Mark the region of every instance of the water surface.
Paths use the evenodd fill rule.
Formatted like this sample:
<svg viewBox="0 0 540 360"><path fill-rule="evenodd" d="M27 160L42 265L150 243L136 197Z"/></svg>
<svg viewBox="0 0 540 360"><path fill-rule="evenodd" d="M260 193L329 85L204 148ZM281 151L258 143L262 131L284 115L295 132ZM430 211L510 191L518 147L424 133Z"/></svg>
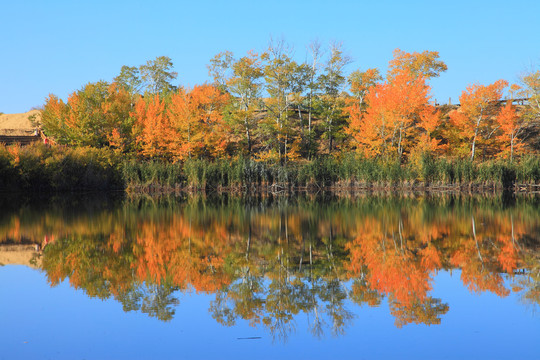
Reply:
<svg viewBox="0 0 540 360"><path fill-rule="evenodd" d="M211 198L96 198L48 200L44 202L6 203L0 214L0 271L2 335L0 339L0 359L46 359L309 358L447 358L515 358L538 359L537 343L540 327L540 201L536 198L471 197L452 196L412 197L364 196L344 199L313 197L240 199L226 196Z"/></svg>

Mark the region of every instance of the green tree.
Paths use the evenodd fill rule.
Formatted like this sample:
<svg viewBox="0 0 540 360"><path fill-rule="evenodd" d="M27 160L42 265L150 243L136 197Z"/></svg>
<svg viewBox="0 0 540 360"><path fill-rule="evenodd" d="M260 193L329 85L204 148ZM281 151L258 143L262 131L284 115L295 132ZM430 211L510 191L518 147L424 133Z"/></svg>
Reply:
<svg viewBox="0 0 540 360"><path fill-rule="evenodd" d="M309 44L308 49L311 60L309 64L309 74L306 85L308 90L307 95L308 123L308 158L311 159L313 153L315 153L312 129L313 115L313 108L318 96L319 90L320 90L319 85L318 78L321 65L321 58L323 54L320 42L314 41Z"/></svg>
<svg viewBox="0 0 540 360"><path fill-rule="evenodd" d="M270 97L265 100L265 105L268 115L263 124L266 134L267 150L266 157L277 159L282 164L287 163L287 156L288 148L291 144L290 112L291 108L291 99L289 95L292 91L292 84L293 80L292 76L297 65L291 58L292 49L287 46L283 40L275 41L271 41L268 50L261 57L265 61L264 72L266 91Z"/></svg>
<svg viewBox="0 0 540 360"><path fill-rule="evenodd" d="M372 68L365 71L357 70L351 73L348 78L348 82L350 86L350 90L355 100L355 102L358 106L359 110L363 109L365 101L365 97L369 89L374 86L378 83L383 80L378 69Z"/></svg>
<svg viewBox="0 0 540 360"><path fill-rule="evenodd" d="M343 110L345 104L342 92L346 83L346 78L344 74L344 69L351 61L350 57L343 53L342 45L338 43L333 43L330 49L330 56L326 64L323 72L318 79L322 94L319 100L320 114L323 121L323 136L328 142L328 153L332 152L335 140L340 139L344 137L343 128L346 122Z"/></svg>
<svg viewBox="0 0 540 360"><path fill-rule="evenodd" d="M131 67L124 65L122 67L119 75L112 80L123 88L130 94L131 102L131 106L134 106L137 95L139 95L143 87L143 83L140 77L140 70L136 67Z"/></svg>
<svg viewBox="0 0 540 360"><path fill-rule="evenodd" d="M161 94L167 92L175 91L176 86L172 85L171 81L177 78L177 73L172 70L173 64L170 58L165 56L160 56L153 60L149 60L145 65L141 65L139 68L140 75L147 92L154 94Z"/></svg>
<svg viewBox="0 0 540 360"><path fill-rule="evenodd" d="M529 103L527 115L531 118L536 119L540 119L540 70L536 70L535 72L531 71L521 77L521 81L524 87L523 91L521 93L523 96L529 99Z"/></svg>
<svg viewBox="0 0 540 360"><path fill-rule="evenodd" d="M54 96L50 96L47 100L42 113L42 119L44 132L61 144L85 146L102 147L110 145L110 136L114 130L124 137L129 136L132 120L130 116L131 103L129 94L122 88L114 84L110 84L104 81L86 84L82 89L70 94L66 104Z"/></svg>
<svg viewBox="0 0 540 360"><path fill-rule="evenodd" d="M232 97L231 111L229 119L234 132L240 135L241 143L244 143L247 154L251 157L257 123L256 111L260 109L263 70L259 55L251 51L245 56L237 60L234 59L232 53L221 53L212 59L209 68L210 73L214 78L214 82L227 91Z"/></svg>
<svg viewBox="0 0 540 360"><path fill-rule="evenodd" d="M232 76L231 72L234 59L234 54L229 51L225 51L219 53L212 58L207 66L209 72L209 76L213 78L215 86L219 88L223 91L227 91L227 82Z"/></svg>

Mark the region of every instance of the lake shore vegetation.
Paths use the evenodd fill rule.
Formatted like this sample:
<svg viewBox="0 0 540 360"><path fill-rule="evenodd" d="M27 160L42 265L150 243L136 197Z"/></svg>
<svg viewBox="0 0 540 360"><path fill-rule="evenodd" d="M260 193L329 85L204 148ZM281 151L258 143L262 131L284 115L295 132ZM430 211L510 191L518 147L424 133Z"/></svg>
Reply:
<svg viewBox="0 0 540 360"><path fill-rule="evenodd" d="M51 146L0 147L1 184L3 189L37 189L46 190L127 188L132 191L179 190L269 191L276 192L293 190L396 188L430 190L484 190L488 189L539 190L533 186L540 184L540 69L523 75L519 85L500 80L488 85L472 84L463 91L458 104L439 104L431 97L429 80L440 75L448 68L436 52L409 53L396 49L385 76L376 68L346 72L351 60L340 44L332 44L325 53L319 43L311 43L305 62L294 61L292 49L278 40L261 53L249 52L242 57L223 51L211 59L208 67L212 82L188 88L172 84L178 76L169 57L159 57L138 67L123 66L119 75L110 82L102 81L87 84L71 94L65 102L53 94L48 97L41 111L40 125Z"/></svg>

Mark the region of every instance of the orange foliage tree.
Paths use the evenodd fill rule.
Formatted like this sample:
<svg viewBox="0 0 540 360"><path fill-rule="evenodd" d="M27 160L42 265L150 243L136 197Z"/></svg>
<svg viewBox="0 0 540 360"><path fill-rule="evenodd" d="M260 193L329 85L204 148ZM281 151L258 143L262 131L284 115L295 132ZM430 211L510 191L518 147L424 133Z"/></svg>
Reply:
<svg viewBox="0 0 540 360"><path fill-rule="evenodd" d="M137 134L136 141L140 154L146 157L157 157L165 159L170 159L172 155L171 148L171 128L169 119L165 111L165 102L155 95L147 101L141 97L136 103L134 115L136 120L137 129L136 130Z"/></svg>
<svg viewBox="0 0 540 360"><path fill-rule="evenodd" d="M424 154L440 153L444 151L445 147L437 137L436 135L441 124L441 114L439 110L436 110L434 106L427 104L423 110L420 113L417 119L416 126L416 134L415 132L416 143L415 147L411 150L411 160L418 162Z"/></svg>
<svg viewBox="0 0 540 360"><path fill-rule="evenodd" d="M224 121L223 116L223 110L230 100L230 96L222 92L217 88L211 85L202 85L200 86L195 86L190 93L190 104L194 117L199 125L200 151L200 155L206 157L221 157L225 156L229 140L230 129Z"/></svg>
<svg viewBox="0 0 540 360"><path fill-rule="evenodd" d="M347 105L344 110L347 115L352 119L359 119L365 110L365 99L367 94L370 89L382 80L381 76L378 69L368 69L362 73L360 70L355 71L349 76L348 80L350 87L350 91L353 97L347 100Z"/></svg>
<svg viewBox="0 0 540 360"><path fill-rule="evenodd" d="M513 162L514 154L523 147L522 141L519 137L523 132L525 124L524 118L519 116L511 102L508 102L500 111L496 119L497 122L500 129L500 134L498 138L501 142L502 149L501 150L500 156L505 157L510 157L510 161Z"/></svg>
<svg viewBox="0 0 540 360"><path fill-rule="evenodd" d="M497 115L497 111L496 102L501 99L503 90L509 84L503 80L499 80L494 83L486 86L482 85L471 85L464 91L460 97L460 110L450 113L450 118L456 130L462 139L471 146L471 162L475 158L477 143L480 141L486 141L492 136L495 130L493 126L493 117Z"/></svg>
<svg viewBox="0 0 540 360"><path fill-rule="evenodd" d="M404 152L405 145L411 145L414 140L409 138L412 134L412 130L418 127L420 122L426 131L432 130L435 117L429 113L434 113L434 108L428 104L430 87L426 85L423 76L414 77L410 71L402 70L394 76L392 80L372 87L367 94L366 101L368 106L365 115L358 112L351 112L351 120L348 131L357 142L359 150L369 157L396 154L401 158Z"/></svg>
<svg viewBox="0 0 540 360"><path fill-rule="evenodd" d="M223 109L229 101L229 96L223 93L215 87L210 85L197 86L189 92L181 88L169 96L167 100L161 99L156 95L149 100L141 99L136 103L133 115L136 120L136 140L140 154L146 157L157 157L174 161L181 161L193 156L212 158L220 156L225 156L228 144L228 128L223 119Z"/></svg>
<svg viewBox="0 0 540 360"><path fill-rule="evenodd" d="M180 89L172 95L170 105L168 111L168 115L170 119L172 128L169 130L174 132L174 138L172 144L173 152L176 160L183 160L191 157L200 140L197 120L193 111L189 93L182 89Z"/></svg>
<svg viewBox="0 0 540 360"><path fill-rule="evenodd" d="M176 158L181 160L194 156L208 157L212 158L226 155L229 129L223 120L223 110L230 100L229 96L221 92L217 87L210 85L195 86L190 92L180 90L171 96L171 102L168 113L171 120L172 132L175 136L172 142Z"/></svg>

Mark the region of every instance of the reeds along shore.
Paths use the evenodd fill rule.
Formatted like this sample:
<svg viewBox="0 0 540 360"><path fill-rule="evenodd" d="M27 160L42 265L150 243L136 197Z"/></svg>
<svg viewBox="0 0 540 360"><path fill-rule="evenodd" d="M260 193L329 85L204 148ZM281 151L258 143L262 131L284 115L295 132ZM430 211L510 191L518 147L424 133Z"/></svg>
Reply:
<svg viewBox="0 0 540 360"><path fill-rule="evenodd" d="M274 163L260 162L244 158L211 161L199 160L188 160L182 163L172 163L164 161L144 161L119 155L108 149L53 147L37 144L28 147L0 146L0 191L27 191L50 192L89 190L125 190L132 192L210 191L287 193L293 191L319 191L323 190L344 191L389 190L487 192L504 190L519 192L540 192L540 158L536 156L526 156L517 161L492 160L478 163L468 160L437 158L426 153L418 163L402 164L396 161L388 161L361 158L352 154L339 157L320 157L311 161L304 160L283 165Z"/></svg>

